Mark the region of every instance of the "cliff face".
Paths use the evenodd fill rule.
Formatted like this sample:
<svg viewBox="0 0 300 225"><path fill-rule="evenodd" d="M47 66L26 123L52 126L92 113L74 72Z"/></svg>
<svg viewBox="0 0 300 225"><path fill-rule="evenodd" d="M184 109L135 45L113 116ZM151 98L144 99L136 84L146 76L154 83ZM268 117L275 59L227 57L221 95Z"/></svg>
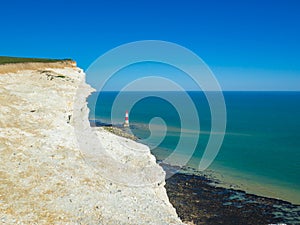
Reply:
<svg viewBox="0 0 300 225"><path fill-rule="evenodd" d="M81 69L74 67L64 68L47 68L32 70L24 70L17 72L0 74L0 156L0 222L11 224L20 223L30 224L34 223L41 224L63 223L76 224L181 224L173 207L169 202L163 184L133 187L110 179L105 175L103 168L112 173L119 174L130 180L133 174L129 171L116 170L107 162L98 160L95 154L85 145L84 150L78 142L78 132L85 135L94 130L88 126L88 111L84 100L92 89L84 83L85 75ZM123 139L100 129L94 134L103 141L104 148L109 150L111 157L123 164L127 164L136 169L142 168L147 165L154 169L156 174L162 175L161 169L155 164L155 160L148 148L132 141ZM81 119L83 131L79 131L75 124L77 119ZM132 145L144 150L138 153L132 151ZM75 115L73 110L80 105L81 114ZM78 89L81 94L78 102Z"/></svg>

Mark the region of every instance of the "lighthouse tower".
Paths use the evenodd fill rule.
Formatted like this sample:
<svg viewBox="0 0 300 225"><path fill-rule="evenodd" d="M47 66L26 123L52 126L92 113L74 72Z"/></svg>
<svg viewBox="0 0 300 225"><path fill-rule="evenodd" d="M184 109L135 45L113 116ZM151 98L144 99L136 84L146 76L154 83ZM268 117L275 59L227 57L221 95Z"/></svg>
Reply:
<svg viewBox="0 0 300 225"><path fill-rule="evenodd" d="M125 121L123 125L125 127L129 127L129 120L128 115L128 111L126 111L125 116Z"/></svg>

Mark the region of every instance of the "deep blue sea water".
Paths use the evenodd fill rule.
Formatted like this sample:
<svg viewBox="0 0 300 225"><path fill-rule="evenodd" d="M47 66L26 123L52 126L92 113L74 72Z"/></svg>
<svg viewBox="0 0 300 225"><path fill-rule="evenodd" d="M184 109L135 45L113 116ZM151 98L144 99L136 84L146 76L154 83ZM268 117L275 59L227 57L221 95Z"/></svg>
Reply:
<svg viewBox="0 0 300 225"><path fill-rule="evenodd" d="M216 158L209 168L227 183L238 184L241 188L254 193L283 199L300 204L300 92L224 92L227 114L227 128L222 146ZM89 98L90 119L95 119L105 123L121 125L124 120L125 111L129 109L129 115L132 133L139 137L141 141L152 147L152 152L158 160L163 160L171 154L178 144L180 135L188 141L200 136L197 146L188 165L196 169L207 144L211 129L211 113L208 102L202 92L188 92L196 107L200 122L200 130L186 128L181 130L183 116L174 106L164 99L171 95L175 97L184 106L186 111L189 112L189 107L180 94L176 92L152 93L144 93L145 98L138 100L132 108L127 108L125 100L121 104L114 102L118 92L93 93ZM166 133L161 132L164 127L160 120L154 121L154 125L149 129L148 123L155 117L162 118L167 127ZM129 99L142 93L125 93ZM197 123L195 118L187 116L186 120L192 123ZM179 152L178 157L187 153L187 149L183 148ZM114 105L113 120L111 114ZM158 145L157 140L163 140Z"/></svg>

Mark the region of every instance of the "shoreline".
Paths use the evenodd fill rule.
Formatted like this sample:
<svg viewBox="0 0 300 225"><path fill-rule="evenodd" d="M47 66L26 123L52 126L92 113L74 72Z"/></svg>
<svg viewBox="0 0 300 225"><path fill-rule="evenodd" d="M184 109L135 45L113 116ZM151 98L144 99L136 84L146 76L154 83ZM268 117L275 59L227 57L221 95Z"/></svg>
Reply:
<svg viewBox="0 0 300 225"><path fill-rule="evenodd" d="M218 167L219 168L212 168L212 175L215 180L220 181L215 185L221 187L229 188L233 187L233 188L245 191L250 194L276 199L288 202L295 205L300 205L300 201L299 190L294 187L293 184L285 183L284 182L278 183L278 181L268 178L256 176L253 179L253 175L245 173L239 173L235 171L231 170L222 170ZM222 175L221 171L225 171ZM251 182L248 181L251 180Z"/></svg>
<svg viewBox="0 0 300 225"><path fill-rule="evenodd" d="M196 224L215 224L220 223L229 224L233 223L244 224L269 224L273 223L296 224L300 223L300 204L294 204L285 200L252 193L247 190L243 190L238 184L226 183L216 176L216 174L213 170L209 172L200 172L190 167L186 167L180 168L176 166L164 164L157 160L157 163L163 168L166 173L177 171L173 176L166 180L166 189L171 203L176 209L178 216L185 222L192 222ZM126 129L117 128L119 132L114 134L122 136L122 132L126 133ZM115 127L111 125L104 125L104 127ZM132 139L137 141L138 139Z"/></svg>
<svg viewBox="0 0 300 225"><path fill-rule="evenodd" d="M220 187L229 189L234 188L232 189L244 191L250 194L276 199L288 202L295 205L300 205L300 201L299 203L291 201L290 200L266 194L264 194L258 190L253 190L250 185L243 184L242 179L234 179L227 175L221 174L220 169L211 168L213 169L208 169L204 172L199 171L191 166L184 166L180 168L176 165L169 164L165 164L167 167L172 168L180 173L191 175L203 176L209 179L216 187ZM128 129L124 128L120 125L114 125L110 124L102 123L96 120L90 120L91 126L94 127L102 127L106 130L119 136L127 138L139 142L139 138L128 132ZM156 159L159 164L162 162L161 159ZM146 143L140 142L144 145ZM253 187L257 185L252 185Z"/></svg>
<svg viewBox="0 0 300 225"><path fill-rule="evenodd" d="M202 172L198 170L191 166L184 166L178 171L181 173L190 175L194 175L203 176L211 180L212 184L216 187L245 191L246 193L256 195L288 202L294 205L300 205L299 198L295 190L286 186L280 186L275 184L275 180L273 183L269 182L273 180L266 178L260 182L258 180L254 180L249 176L247 176L243 173L237 174L244 177L242 178L233 176L235 175L228 174L232 172L232 171L221 170L220 168L213 167ZM168 165L171 167L176 167L176 165ZM251 179L251 182L247 181ZM283 192L289 192L289 194Z"/></svg>
<svg viewBox="0 0 300 225"><path fill-rule="evenodd" d="M212 166L211 169L207 169L205 172L201 172L196 169L193 165L183 167L183 173L190 172L193 174L209 176L211 180L214 180L217 187L232 188L245 191L250 194L267 197L271 198L278 199L289 202L296 205L300 205L300 197L297 197L298 195L297 189L290 187L288 183L281 183L279 184L274 180L267 178L257 176L252 179L252 175L243 173L226 168L218 166ZM124 136L139 142L139 138L134 136L120 125L116 125L101 123L95 119L89 121L95 126L100 126L104 127L108 129L112 128L118 131L114 133L118 135ZM161 161L161 159L157 157L157 161ZM176 164L170 166L176 167ZM146 144L142 142L140 143ZM251 180L251 182L248 181Z"/></svg>

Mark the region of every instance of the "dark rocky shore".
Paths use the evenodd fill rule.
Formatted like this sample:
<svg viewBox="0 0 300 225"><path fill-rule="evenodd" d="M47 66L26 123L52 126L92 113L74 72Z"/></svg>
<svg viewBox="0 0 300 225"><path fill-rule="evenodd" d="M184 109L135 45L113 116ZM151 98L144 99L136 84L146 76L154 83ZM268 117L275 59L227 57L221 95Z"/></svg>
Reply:
<svg viewBox="0 0 300 225"><path fill-rule="evenodd" d="M248 194L243 191L212 186L212 180L204 176L199 176L190 174L178 173L166 180L166 188L170 201L176 209L178 214L182 220L192 222L195 224L210 224L214 225L219 224L237 225L270 224L300 224L300 206L291 204L291 203L275 199Z"/></svg>

